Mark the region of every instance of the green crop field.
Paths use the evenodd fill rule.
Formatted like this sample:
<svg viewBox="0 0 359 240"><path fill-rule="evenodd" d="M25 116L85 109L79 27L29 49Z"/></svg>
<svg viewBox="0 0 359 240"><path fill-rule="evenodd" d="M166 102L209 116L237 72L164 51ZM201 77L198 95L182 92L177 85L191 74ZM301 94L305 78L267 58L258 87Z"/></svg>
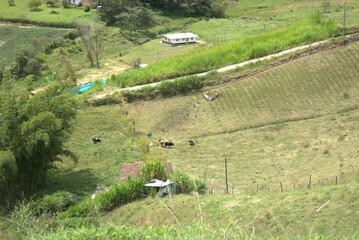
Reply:
<svg viewBox="0 0 359 240"><path fill-rule="evenodd" d="M290 63L276 67L251 77L213 89L219 93L219 98L210 102L206 101L201 94L133 104L133 108L141 118L138 120L137 127L140 132L145 133L151 131L155 139L173 140L177 146L172 149L164 149L176 168L188 172L194 177L205 180L218 193L224 193L224 158L228 158L228 177L236 192L255 191L257 187L263 190L271 189L278 192L281 182L286 190L296 186L305 187L311 174L317 183L335 181L336 177L359 168L357 148L353 147L358 140L359 99L357 94L359 87L358 57L359 43L354 43L346 47L340 47L296 60ZM198 142L194 149L188 145L189 138Z"/></svg>
<svg viewBox="0 0 359 240"><path fill-rule="evenodd" d="M21 50L29 46L35 46L43 47L44 43L48 43L59 37L64 35L70 30L62 29L51 28L37 27L35 28L31 27L10 25L2 26L0 24L0 55L2 59L6 59L10 64L15 58L17 53L21 53Z"/></svg>

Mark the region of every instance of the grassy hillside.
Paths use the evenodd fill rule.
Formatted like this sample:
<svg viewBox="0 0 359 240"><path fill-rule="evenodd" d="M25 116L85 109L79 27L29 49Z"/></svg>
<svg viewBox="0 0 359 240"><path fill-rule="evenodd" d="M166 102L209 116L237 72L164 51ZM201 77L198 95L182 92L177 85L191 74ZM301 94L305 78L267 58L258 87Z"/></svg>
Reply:
<svg viewBox="0 0 359 240"><path fill-rule="evenodd" d="M57 191L65 190L82 197L87 196L94 192L96 188L112 185L118 182L122 163L136 161L138 154L137 145L133 142L134 136L123 114L117 106L106 106L94 108L85 108L79 111L76 119L73 123L73 134L67 145L70 150L78 157L74 160L69 158L63 158L63 162L58 164L59 170L56 171L49 177L47 185L42 191L48 194ZM91 137L96 137L101 138L102 144L92 144Z"/></svg>
<svg viewBox="0 0 359 240"><path fill-rule="evenodd" d="M177 146L172 149L164 149L176 168L188 172L194 177L203 179L218 193L224 192L224 158L228 158L228 167L229 181L235 192L256 191L257 185L260 190L279 191L281 182L285 190L300 186L305 187L311 174L315 182L334 182L336 177L359 168L356 145L358 138L359 99L357 93L359 89L358 55L359 43L355 42L349 46L337 48L298 59L287 64L276 67L251 77L240 80L215 89L219 94L219 98L210 102L206 101L201 94L132 104L132 108L141 117L136 124L138 130L144 133L151 131L155 139L173 140ZM193 149L188 143L189 138L194 140L198 143Z"/></svg>
<svg viewBox="0 0 359 240"><path fill-rule="evenodd" d="M279 237L281 239L315 239L321 236L325 239L339 237L339 239L354 239L358 237L359 202L358 187L354 182L351 184L317 188L315 189L266 194L262 193L251 195L209 195L198 198L194 196L176 196L164 199L155 199L149 198L143 201L130 204L108 214L102 220L104 224L121 225L136 227L150 226L155 229L159 226L167 225L176 227L180 233L186 233L186 226L203 225L203 232L196 232L195 236L213 239L221 239L225 237L232 239L242 239L250 236L260 239L270 239Z"/></svg>

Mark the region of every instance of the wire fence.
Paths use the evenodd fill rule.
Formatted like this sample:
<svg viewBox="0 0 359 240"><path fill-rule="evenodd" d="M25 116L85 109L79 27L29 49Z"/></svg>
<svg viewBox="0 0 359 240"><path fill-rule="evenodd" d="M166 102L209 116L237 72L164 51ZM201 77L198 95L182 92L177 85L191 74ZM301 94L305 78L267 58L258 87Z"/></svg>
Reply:
<svg viewBox="0 0 359 240"><path fill-rule="evenodd" d="M247 184L244 185L238 182L229 180L222 182L222 186L218 185L208 184L208 194L251 194L267 192L267 193L280 192L290 191L297 190L310 189L322 186L333 186L346 183L352 181L351 177L356 175L358 171L357 169L349 172L343 172L326 177L315 177L315 175L308 175L307 181L295 182L284 182L278 181L277 183L269 182L262 182Z"/></svg>

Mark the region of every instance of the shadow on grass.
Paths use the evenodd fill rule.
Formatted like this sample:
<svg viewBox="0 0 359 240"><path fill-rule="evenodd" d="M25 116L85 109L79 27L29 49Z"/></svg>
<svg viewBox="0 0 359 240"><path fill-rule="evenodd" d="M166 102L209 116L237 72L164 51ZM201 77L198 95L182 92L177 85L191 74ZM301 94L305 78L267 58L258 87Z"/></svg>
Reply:
<svg viewBox="0 0 359 240"><path fill-rule="evenodd" d="M55 11L51 11L50 14L59 14L59 12Z"/></svg>
<svg viewBox="0 0 359 240"><path fill-rule="evenodd" d="M29 11L34 12L41 12L44 10L40 8L34 8Z"/></svg>
<svg viewBox="0 0 359 240"><path fill-rule="evenodd" d="M93 193L97 186L98 182L98 178L93 174L91 169L86 169L82 170L76 171L71 170L67 170L59 171L53 174L48 177L46 185L37 192L36 196L41 196L47 194L52 194L58 191L67 191L79 197L84 197L89 195Z"/></svg>

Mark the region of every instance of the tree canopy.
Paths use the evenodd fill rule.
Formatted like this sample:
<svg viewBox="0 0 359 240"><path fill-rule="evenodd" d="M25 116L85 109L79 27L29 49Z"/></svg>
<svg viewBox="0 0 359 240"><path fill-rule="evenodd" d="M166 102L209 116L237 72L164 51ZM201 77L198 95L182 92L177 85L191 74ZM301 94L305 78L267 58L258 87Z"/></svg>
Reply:
<svg viewBox="0 0 359 240"><path fill-rule="evenodd" d="M6 80L1 87L0 104L0 151L8 151L13 155L16 162L17 176L17 188L27 196L30 196L40 185L44 183L46 176L50 169L54 168L54 163L59 160L58 156L69 154L68 150L64 146L64 142L68 139L70 131L70 121L76 117L76 108L74 100L70 94L62 93L68 87L62 83L57 83L50 86L46 89L32 96L25 90L19 90L13 87L12 81Z"/></svg>

